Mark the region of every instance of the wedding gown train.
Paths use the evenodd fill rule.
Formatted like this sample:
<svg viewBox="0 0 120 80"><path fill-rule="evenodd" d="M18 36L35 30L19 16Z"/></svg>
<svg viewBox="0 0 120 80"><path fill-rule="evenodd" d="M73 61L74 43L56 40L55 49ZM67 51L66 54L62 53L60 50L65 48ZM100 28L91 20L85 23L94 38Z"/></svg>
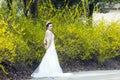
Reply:
<svg viewBox="0 0 120 80"><path fill-rule="evenodd" d="M52 37L51 42L51 44L49 48L47 49L45 54L40 64L39 65L31 75L31 77L36 77L34 78L41 77L52 77L59 76L63 74L63 72L60 66L58 59L57 53L55 48L54 39L54 35L51 31L47 30L48 32L48 33L52 34L51 37Z"/></svg>

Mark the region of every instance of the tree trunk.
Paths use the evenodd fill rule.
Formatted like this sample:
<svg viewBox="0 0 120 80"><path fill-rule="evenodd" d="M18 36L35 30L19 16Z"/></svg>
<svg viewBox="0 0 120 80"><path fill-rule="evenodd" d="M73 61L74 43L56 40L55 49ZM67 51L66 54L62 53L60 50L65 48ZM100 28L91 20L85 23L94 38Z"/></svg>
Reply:
<svg viewBox="0 0 120 80"><path fill-rule="evenodd" d="M7 3L9 10L12 10L12 0L7 0Z"/></svg>
<svg viewBox="0 0 120 80"><path fill-rule="evenodd" d="M93 13L93 11L96 5L99 1L97 0L93 2L94 3L89 4L89 8L88 17L92 17Z"/></svg>
<svg viewBox="0 0 120 80"><path fill-rule="evenodd" d="M28 10L30 12L30 16L33 18L37 17L38 13L38 0L23 0L24 6L24 13L27 18L28 16Z"/></svg>
<svg viewBox="0 0 120 80"><path fill-rule="evenodd" d="M89 8L88 17L92 17L93 12L94 8L94 3L90 3L92 4L89 4Z"/></svg>
<svg viewBox="0 0 120 80"><path fill-rule="evenodd" d="M24 6L24 13L27 18L28 11L27 6L28 0L23 0Z"/></svg>
<svg viewBox="0 0 120 80"><path fill-rule="evenodd" d="M33 19L34 18L38 16L38 0L33 0L35 1L31 4L30 9L30 13Z"/></svg>

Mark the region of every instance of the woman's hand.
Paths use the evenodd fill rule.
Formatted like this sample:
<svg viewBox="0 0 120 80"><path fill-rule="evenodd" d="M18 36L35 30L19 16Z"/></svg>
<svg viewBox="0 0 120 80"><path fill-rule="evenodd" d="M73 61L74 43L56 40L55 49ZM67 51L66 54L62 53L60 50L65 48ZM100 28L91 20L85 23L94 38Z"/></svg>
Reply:
<svg viewBox="0 0 120 80"><path fill-rule="evenodd" d="M47 50L48 49L46 44L45 46L44 44L44 48Z"/></svg>
<svg viewBox="0 0 120 80"><path fill-rule="evenodd" d="M44 47L47 51L47 42L44 38Z"/></svg>
<svg viewBox="0 0 120 80"><path fill-rule="evenodd" d="M44 47L47 51L47 44L48 43L44 42Z"/></svg>

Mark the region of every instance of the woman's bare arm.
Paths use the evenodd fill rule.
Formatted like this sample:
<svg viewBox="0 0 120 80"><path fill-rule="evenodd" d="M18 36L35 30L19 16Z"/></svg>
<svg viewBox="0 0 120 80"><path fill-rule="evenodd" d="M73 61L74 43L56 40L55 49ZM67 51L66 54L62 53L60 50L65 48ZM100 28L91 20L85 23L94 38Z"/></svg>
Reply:
<svg viewBox="0 0 120 80"><path fill-rule="evenodd" d="M50 47L52 38L52 33L50 31L46 31L45 41L48 41L46 42L47 44L45 46L46 50L47 49Z"/></svg>

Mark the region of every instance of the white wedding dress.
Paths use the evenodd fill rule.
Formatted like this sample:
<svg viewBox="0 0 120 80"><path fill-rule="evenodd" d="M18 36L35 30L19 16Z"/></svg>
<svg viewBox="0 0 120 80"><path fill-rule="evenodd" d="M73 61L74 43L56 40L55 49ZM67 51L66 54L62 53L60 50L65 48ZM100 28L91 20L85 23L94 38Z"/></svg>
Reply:
<svg viewBox="0 0 120 80"><path fill-rule="evenodd" d="M55 47L54 40L54 34L50 31L48 29L48 33L51 33L51 37L52 37L51 41L51 45L49 47L46 51L46 53L43 58L41 62L34 72L31 74L31 77L37 78L42 77L54 77L59 76L63 74L63 72L61 68L59 63L58 58Z"/></svg>

